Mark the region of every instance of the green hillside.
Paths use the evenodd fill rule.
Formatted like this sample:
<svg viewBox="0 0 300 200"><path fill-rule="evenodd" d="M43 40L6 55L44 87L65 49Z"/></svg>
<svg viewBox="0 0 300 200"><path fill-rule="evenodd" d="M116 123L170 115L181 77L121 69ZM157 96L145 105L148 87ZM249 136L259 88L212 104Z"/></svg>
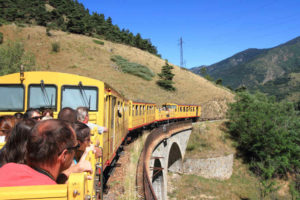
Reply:
<svg viewBox="0 0 300 200"><path fill-rule="evenodd" d="M160 56L157 52L156 47L151 43L150 39L143 39L140 33L134 34L127 29L120 29L118 25L114 25L111 17L105 17L104 14L100 14L95 12L92 13L76 0L48 0L44 1L36 0L0 0L0 23L14 22L18 24L27 24L38 25L47 27L47 34L51 35L50 30L59 30L96 37L114 42L126 44L149 52L158 56Z"/></svg>
<svg viewBox="0 0 300 200"><path fill-rule="evenodd" d="M293 101L299 101L300 99L299 75L300 71L300 36L290 41L270 49L248 49L222 61L207 67L207 73L216 80L217 79L221 78L223 82L223 85L229 86L234 89L235 89L241 86L246 86L250 91L259 90L268 94L276 96L279 100L286 98ZM194 73L200 74L200 66L192 69Z"/></svg>

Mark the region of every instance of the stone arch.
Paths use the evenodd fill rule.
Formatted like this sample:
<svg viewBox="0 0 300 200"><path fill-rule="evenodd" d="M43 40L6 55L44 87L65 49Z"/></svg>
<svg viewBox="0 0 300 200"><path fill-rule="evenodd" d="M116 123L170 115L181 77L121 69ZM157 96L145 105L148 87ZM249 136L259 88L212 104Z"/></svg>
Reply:
<svg viewBox="0 0 300 200"><path fill-rule="evenodd" d="M156 195L157 199L162 200L160 199L164 199L164 182L163 169L161 163L159 159L155 159L154 164L152 178L152 186Z"/></svg>
<svg viewBox="0 0 300 200"><path fill-rule="evenodd" d="M179 146L176 142L174 142L171 147L169 151L168 162L168 170L172 172L182 172L183 167L183 163L182 154L181 150Z"/></svg>

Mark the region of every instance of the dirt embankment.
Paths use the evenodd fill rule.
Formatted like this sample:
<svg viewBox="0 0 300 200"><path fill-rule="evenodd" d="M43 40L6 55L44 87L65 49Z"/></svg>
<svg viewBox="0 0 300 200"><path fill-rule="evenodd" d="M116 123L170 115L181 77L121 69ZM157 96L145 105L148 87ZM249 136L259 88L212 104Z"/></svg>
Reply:
<svg viewBox="0 0 300 200"><path fill-rule="evenodd" d="M213 100L205 102L206 103L201 104L201 119L222 119L226 118L226 114L229 107L228 108L228 104L232 102L230 99L230 101L227 99L213 99Z"/></svg>

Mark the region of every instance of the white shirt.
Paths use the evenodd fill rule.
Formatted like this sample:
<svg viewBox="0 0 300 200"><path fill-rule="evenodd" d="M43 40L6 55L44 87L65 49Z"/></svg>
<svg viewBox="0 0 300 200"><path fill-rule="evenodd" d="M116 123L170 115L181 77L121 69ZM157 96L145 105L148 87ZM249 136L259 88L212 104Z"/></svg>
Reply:
<svg viewBox="0 0 300 200"><path fill-rule="evenodd" d="M98 125L93 123L88 122L86 125L92 130L96 127L97 127L99 135L100 133L101 135L104 131L104 127Z"/></svg>

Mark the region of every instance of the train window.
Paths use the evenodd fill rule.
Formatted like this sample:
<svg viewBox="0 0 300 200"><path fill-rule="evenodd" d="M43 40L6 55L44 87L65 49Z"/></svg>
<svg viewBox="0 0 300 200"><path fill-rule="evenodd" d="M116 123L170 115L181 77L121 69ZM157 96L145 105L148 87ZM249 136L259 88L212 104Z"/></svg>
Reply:
<svg viewBox="0 0 300 200"><path fill-rule="evenodd" d="M138 105L136 105L136 116L138 116Z"/></svg>
<svg viewBox="0 0 300 200"><path fill-rule="evenodd" d="M35 84L29 85L28 94L28 108L50 108L56 110L57 100L57 87L54 85L49 85L41 83L42 84Z"/></svg>
<svg viewBox="0 0 300 200"><path fill-rule="evenodd" d="M62 99L61 106L62 108L66 107L70 107L74 109L78 108L76 107L84 106L89 108L89 110L93 111L97 111L98 109L98 88L96 87L90 87L80 86L82 87L76 86L63 86L62 89Z"/></svg>
<svg viewBox="0 0 300 200"><path fill-rule="evenodd" d="M4 84L6 85L0 85L1 100L0 103L0 111L24 111L24 86L22 85L10 85Z"/></svg>

